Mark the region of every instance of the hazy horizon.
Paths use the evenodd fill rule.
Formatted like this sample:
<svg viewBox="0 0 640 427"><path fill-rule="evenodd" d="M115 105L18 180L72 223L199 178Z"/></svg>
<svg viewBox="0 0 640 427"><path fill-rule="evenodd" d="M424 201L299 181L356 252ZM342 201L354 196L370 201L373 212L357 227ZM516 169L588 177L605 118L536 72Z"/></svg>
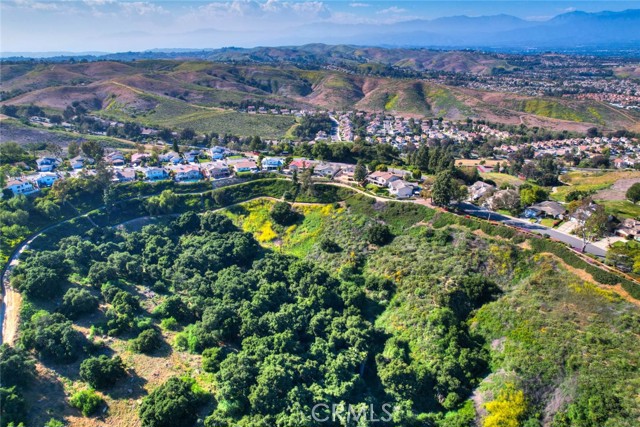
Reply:
<svg viewBox="0 0 640 427"><path fill-rule="evenodd" d="M0 51L5 53L88 52L103 52L107 53L159 49L212 49L231 46L243 47L296 45L318 42L334 44L352 42L357 35L366 40L367 31L377 27L384 28L414 20L427 20L464 15L469 17L507 15L531 22L543 22L565 13L575 11L593 12L626 10L639 7L638 2L622 1L607 2L599 1L455 1L451 2L431 1L261 1L251 0L178 2L165 0L137 1L95 0L59 1L12 0L0 2L1 40Z"/></svg>

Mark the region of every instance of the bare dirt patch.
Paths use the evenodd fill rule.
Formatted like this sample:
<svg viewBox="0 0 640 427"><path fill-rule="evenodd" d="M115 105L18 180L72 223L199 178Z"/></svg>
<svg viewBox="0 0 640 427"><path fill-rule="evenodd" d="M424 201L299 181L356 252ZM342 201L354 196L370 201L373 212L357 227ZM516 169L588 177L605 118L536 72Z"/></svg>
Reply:
<svg viewBox="0 0 640 427"><path fill-rule="evenodd" d="M610 188L601 190L597 192L594 196L594 200L625 200L625 195L627 190L634 184L640 182L640 178L632 178L628 179L621 179L616 181Z"/></svg>

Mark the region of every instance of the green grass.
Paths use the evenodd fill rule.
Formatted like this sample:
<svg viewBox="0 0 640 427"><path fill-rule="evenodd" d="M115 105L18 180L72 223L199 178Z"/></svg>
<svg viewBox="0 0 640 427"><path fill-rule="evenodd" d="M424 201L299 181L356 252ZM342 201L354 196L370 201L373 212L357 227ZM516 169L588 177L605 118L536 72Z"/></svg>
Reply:
<svg viewBox="0 0 640 427"><path fill-rule="evenodd" d="M489 179L495 182L498 187L502 186L503 184L507 184L512 186L517 187L525 182L514 176L508 174L492 172L488 172L486 173L481 173L481 177L485 179Z"/></svg>
<svg viewBox="0 0 640 427"><path fill-rule="evenodd" d="M560 180L568 185L557 187L557 191L549 195L552 199L565 202L567 194L577 190L596 193L595 192L611 187L617 181L623 179L640 178L640 171L614 171L592 172L585 172L575 171L561 176Z"/></svg>
<svg viewBox="0 0 640 427"><path fill-rule="evenodd" d="M640 205L633 204L632 202L625 200L619 201L599 201L598 203L604 206L606 210L606 212L619 218L635 218L640 217Z"/></svg>

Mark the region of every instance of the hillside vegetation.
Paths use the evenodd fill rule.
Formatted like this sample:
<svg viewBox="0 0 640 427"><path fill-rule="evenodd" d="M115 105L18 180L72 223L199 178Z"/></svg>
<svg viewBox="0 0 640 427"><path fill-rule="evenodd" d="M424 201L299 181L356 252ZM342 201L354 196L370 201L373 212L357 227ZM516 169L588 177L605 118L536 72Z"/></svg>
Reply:
<svg viewBox="0 0 640 427"><path fill-rule="evenodd" d="M640 413L638 355L640 315L635 300L602 284L614 285L619 278L585 263L560 246L542 239L525 237L511 230L406 203L382 203L344 189L318 185L303 189L283 180L264 180L197 195L163 193L157 197L173 204L142 201L121 215L134 217L162 205L164 214L186 212L178 217L166 217L144 227L79 229L72 226L37 243L15 272L11 284L25 296L17 355L3 347L0 363L12 363L17 374L2 383L12 386L12 419L41 426L52 417L76 425L192 426L199 417L205 426L344 425L310 418L316 403L344 403L381 411L382 403L393 402L393 425L471 426L632 426ZM97 213L93 220L104 226L123 219ZM213 212L209 210L259 195L271 198L251 200ZM286 191L296 200L292 205L274 200ZM633 296L639 294L634 284L624 282Z"/></svg>

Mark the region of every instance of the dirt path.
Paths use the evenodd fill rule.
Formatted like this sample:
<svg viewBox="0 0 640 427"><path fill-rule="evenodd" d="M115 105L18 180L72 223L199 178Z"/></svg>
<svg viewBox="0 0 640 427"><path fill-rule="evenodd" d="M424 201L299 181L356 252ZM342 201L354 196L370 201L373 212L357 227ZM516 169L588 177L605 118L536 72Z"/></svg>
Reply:
<svg viewBox="0 0 640 427"><path fill-rule="evenodd" d="M608 290L616 294L626 301L639 307L640 307L640 300L634 298L625 290L624 290L620 284L614 285L604 285L597 282L592 275L581 269L576 268L569 265L566 262L556 255L549 252L544 252L542 255L550 256L560 264L567 270L581 279L585 281L593 283L600 288Z"/></svg>

